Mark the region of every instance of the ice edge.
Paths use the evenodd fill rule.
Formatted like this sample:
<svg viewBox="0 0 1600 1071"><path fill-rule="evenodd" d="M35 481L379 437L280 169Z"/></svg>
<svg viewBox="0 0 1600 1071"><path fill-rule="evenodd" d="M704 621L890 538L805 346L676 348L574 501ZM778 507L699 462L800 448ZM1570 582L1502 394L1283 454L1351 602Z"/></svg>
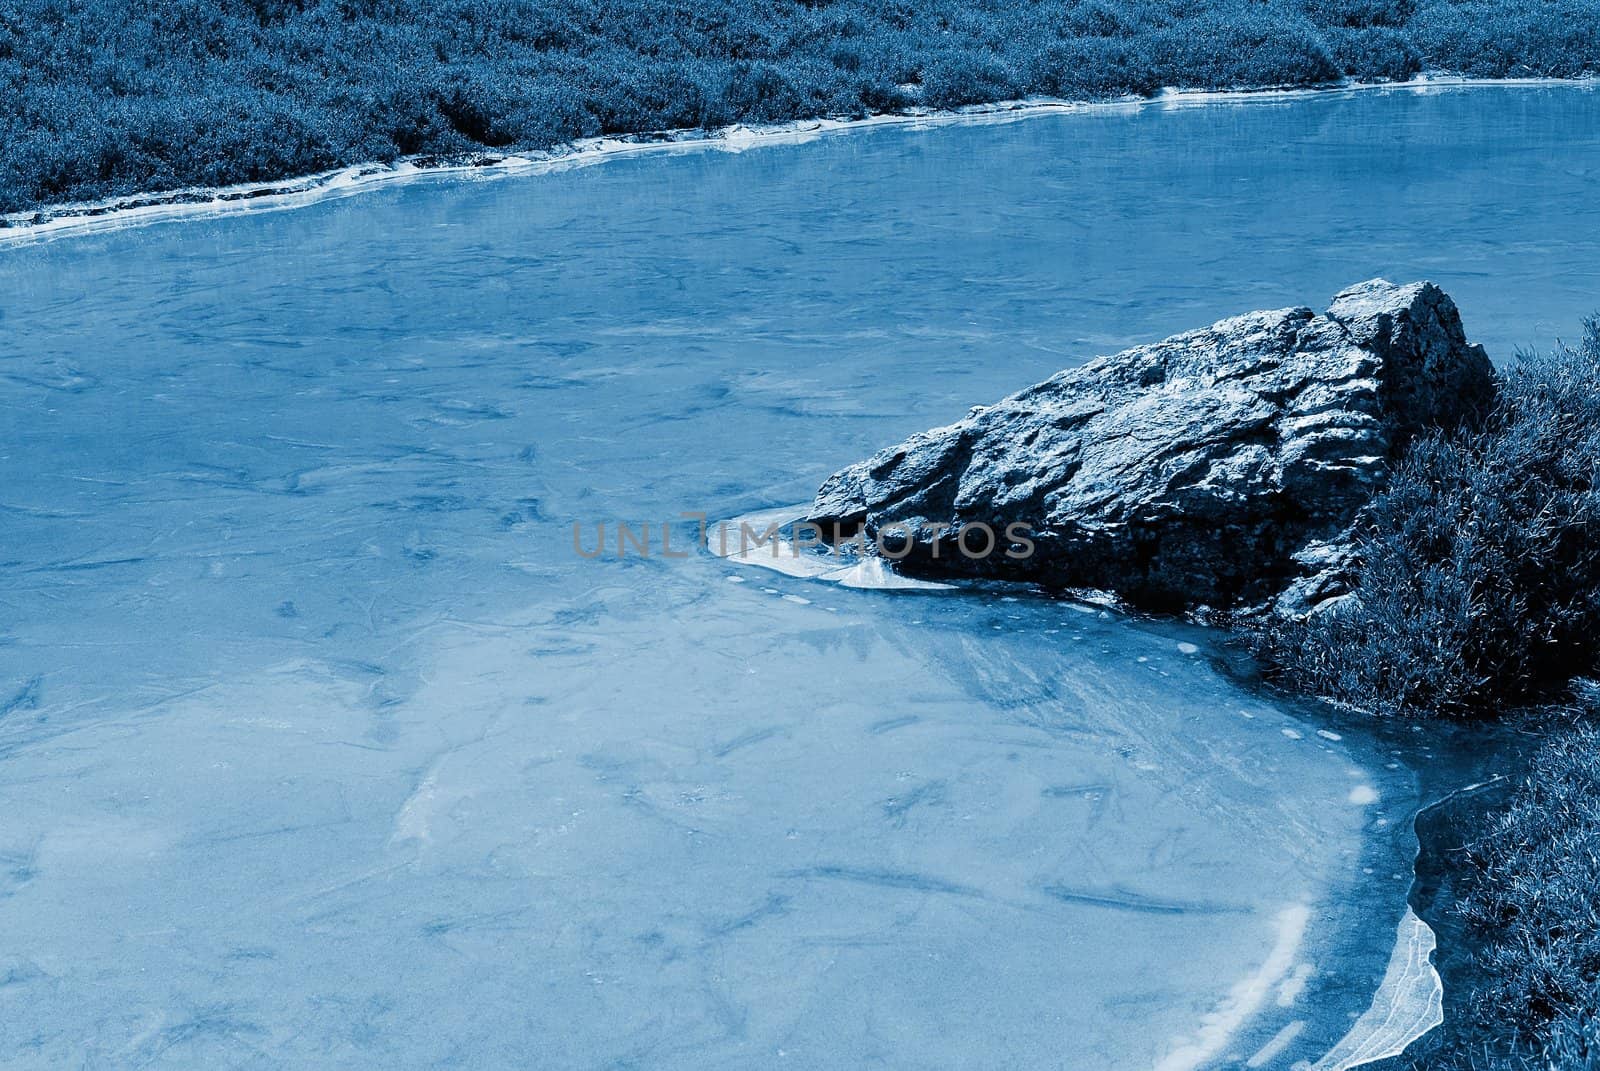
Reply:
<svg viewBox="0 0 1600 1071"><path fill-rule="evenodd" d="M1600 79L1517 78L1481 79L1426 73L1404 83L1339 82L1321 86L1215 90L1165 89L1151 97L1126 96L1097 102L1033 97L949 110L917 109L852 118L819 118L768 125L737 124L714 130L684 129L584 139L548 150L506 154L484 152L446 158L431 154L411 156L392 163L373 162L273 181L139 193L0 215L0 246L25 244L68 235L121 229L165 221L297 208L394 184L422 179L472 176L485 178L544 173L598 163L614 157L649 153L717 150L735 152L764 145L796 143L828 134L892 126L920 126L1017 120L1049 114L1106 110L1128 110L1344 96L1363 91L1426 92L1494 87L1570 87L1594 90Z"/></svg>
<svg viewBox="0 0 1600 1071"><path fill-rule="evenodd" d="M1409 1045L1442 1023L1443 984L1431 958L1437 944L1433 930L1408 906L1397 930L1397 940L1385 973L1371 1004L1341 1041L1312 1067L1312 1071L1345 1071L1402 1054Z"/></svg>

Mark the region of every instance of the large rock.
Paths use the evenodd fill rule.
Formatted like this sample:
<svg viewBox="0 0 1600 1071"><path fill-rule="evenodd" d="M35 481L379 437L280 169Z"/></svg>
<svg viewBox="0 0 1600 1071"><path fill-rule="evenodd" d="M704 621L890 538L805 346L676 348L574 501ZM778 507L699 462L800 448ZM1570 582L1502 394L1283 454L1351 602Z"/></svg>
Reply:
<svg viewBox="0 0 1600 1071"><path fill-rule="evenodd" d="M1305 308L1252 313L1068 370L948 426L925 432L828 478L808 513L832 540L861 535L869 548L899 558L910 572L978 575L1116 592L1133 605L1162 610L1275 606L1296 614L1338 595L1351 524L1409 441L1425 429L1454 426L1481 410L1494 394L1494 372L1482 348L1467 342L1455 303L1431 282L1399 286L1375 279L1341 292L1324 315ZM958 525L984 524L997 533L1020 521L1033 530L1031 555L1001 545L982 559L983 529L969 530L966 554L956 544Z"/></svg>

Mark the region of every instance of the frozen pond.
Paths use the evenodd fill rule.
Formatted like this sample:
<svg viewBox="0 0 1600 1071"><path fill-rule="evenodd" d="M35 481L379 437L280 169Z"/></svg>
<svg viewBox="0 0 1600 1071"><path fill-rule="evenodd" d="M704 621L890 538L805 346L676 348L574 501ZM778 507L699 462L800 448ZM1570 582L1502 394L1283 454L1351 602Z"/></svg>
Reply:
<svg viewBox="0 0 1600 1071"><path fill-rule="evenodd" d="M1440 282L1495 358L1575 332L1599 295L1600 96L1580 89L1481 89L1117 111L844 135L744 152L645 156L533 179L415 184L289 212L157 226L0 250L0 1065L93 1067L1188 1068L1216 1060L1279 1069L1326 1052L1373 997L1405 906L1415 776L1370 742L1332 738L1220 677L1197 630L1126 623L1061 601L857 592L735 568L708 555L580 559L571 526L727 516L802 500L838 466L1080 360L1249 309L1320 302L1371 275Z"/></svg>

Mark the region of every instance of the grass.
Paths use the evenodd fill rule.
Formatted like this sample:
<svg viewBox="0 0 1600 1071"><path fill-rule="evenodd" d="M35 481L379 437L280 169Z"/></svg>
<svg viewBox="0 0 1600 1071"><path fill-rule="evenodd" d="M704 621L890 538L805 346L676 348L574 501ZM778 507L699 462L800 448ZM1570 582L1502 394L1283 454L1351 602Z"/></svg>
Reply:
<svg viewBox="0 0 1600 1071"><path fill-rule="evenodd" d="M727 0L20 0L0 0L0 212L145 190L271 179L404 155L543 148L586 136L967 104L1041 94L1086 98L1149 93L1162 86L1213 87L1322 84L1343 77L1404 80L1426 67L1478 75L1578 75L1600 71L1600 0Z"/></svg>
<svg viewBox="0 0 1600 1071"><path fill-rule="evenodd" d="M1574 1071L1600 1068L1600 683L1600 492L1600 325L1592 321L1581 344L1521 360L1502 374L1494 408L1465 430L1415 441L1360 522L1352 598L1303 622L1261 622L1254 641L1272 679L1285 688L1382 715L1483 719L1514 713L1532 717L1550 736L1509 805L1474 836L1457 862L1458 920L1478 955L1464 1020L1452 1024L1454 1037L1413 1062L1432 1071Z"/></svg>
<svg viewBox="0 0 1600 1071"><path fill-rule="evenodd" d="M1433 830L1433 876L1442 872L1448 885L1439 901L1449 912L1438 920L1453 952L1440 967L1446 976L1447 1028L1425 1039L1406 1060L1383 1065L1413 1071L1600 1071L1600 904L1596 898L1600 875L1600 689L1582 685L1558 716L1508 803L1484 811L1470 806L1442 819L1445 828Z"/></svg>
<svg viewBox="0 0 1600 1071"><path fill-rule="evenodd" d="M1466 867L1469 877L1459 910L1481 951L1480 960L1486 982L1477 989L1475 1013L1480 1022L1508 1025L1504 1042L1559 1057L1558 1067L1600 1066L1600 1047L1595 1047L1595 989L1600 980L1600 759L1600 729L1586 724L1561 732L1536 755L1524 785L1487 831L1468 845ZM1599 693L1587 701L1588 714L1600 713Z"/></svg>

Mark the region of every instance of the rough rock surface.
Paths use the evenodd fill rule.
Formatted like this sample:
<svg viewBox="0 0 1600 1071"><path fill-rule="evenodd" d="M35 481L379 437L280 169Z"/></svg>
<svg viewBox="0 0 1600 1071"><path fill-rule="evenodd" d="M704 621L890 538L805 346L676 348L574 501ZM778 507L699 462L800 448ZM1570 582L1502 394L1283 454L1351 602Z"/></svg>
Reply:
<svg viewBox="0 0 1600 1071"><path fill-rule="evenodd" d="M1467 342L1455 303L1431 282L1397 286L1377 279L1346 289L1321 316L1306 308L1251 313L1070 369L950 425L923 433L834 475L820 488L808 516L833 540L863 533L914 572L974 575L1036 581L1050 587L1109 590L1136 606L1165 610L1273 606L1283 613L1305 613L1338 595L1351 526L1362 506L1385 483L1391 462L1421 430L1458 425L1493 399L1495 374L1482 348ZM1032 554L1008 558L1006 540L985 559L963 554L956 544L957 526L982 522L998 533L1018 521L1034 530ZM971 531L966 546L981 551L981 530Z"/></svg>

